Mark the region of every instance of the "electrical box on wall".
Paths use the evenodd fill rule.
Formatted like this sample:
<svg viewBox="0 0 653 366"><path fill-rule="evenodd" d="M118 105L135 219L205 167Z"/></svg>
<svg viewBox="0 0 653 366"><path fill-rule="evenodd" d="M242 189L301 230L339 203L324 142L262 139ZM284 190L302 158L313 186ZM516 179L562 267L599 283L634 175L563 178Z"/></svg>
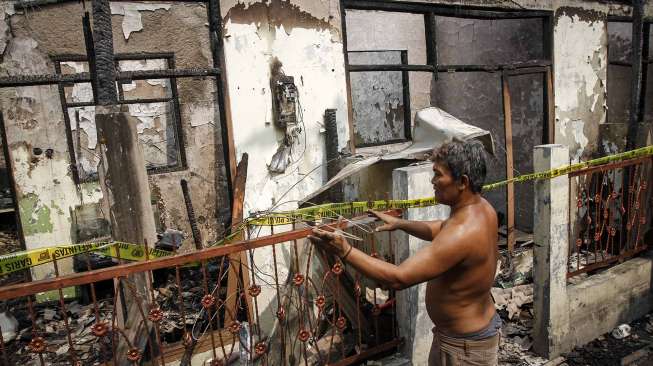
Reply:
<svg viewBox="0 0 653 366"><path fill-rule="evenodd" d="M297 121L296 113L297 109L297 88L294 83L294 78L291 76L279 75L272 80L273 104L273 112L275 125L283 129L296 125Z"/></svg>
<svg viewBox="0 0 653 366"><path fill-rule="evenodd" d="M274 125L283 132L283 139L279 141L279 145L268 166L269 172L277 174L284 173L289 164L292 164L299 157L293 157L293 151L301 152L300 146L305 143L305 138L300 104L298 90L294 82L294 77L285 75L280 71L270 79L271 84Z"/></svg>

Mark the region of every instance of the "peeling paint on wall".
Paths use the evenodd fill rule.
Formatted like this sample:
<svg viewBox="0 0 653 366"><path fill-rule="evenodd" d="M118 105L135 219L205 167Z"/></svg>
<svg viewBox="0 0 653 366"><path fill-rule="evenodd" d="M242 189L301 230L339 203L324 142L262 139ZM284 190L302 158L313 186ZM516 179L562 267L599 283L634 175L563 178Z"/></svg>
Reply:
<svg viewBox="0 0 653 366"><path fill-rule="evenodd" d="M591 156L598 148L598 126L606 121L607 37L606 14L590 10L565 7L557 10L554 32L555 87L556 127L556 142L569 146L571 160L585 159Z"/></svg>
<svg viewBox="0 0 653 366"><path fill-rule="evenodd" d="M221 2L222 14L226 14L224 24L224 49L232 117L233 136L237 159L246 151L249 155L249 165L244 208L246 216L255 211L266 210L280 203L279 210L297 208L297 201L320 186L325 180L326 167L319 168L325 162L324 137L321 133L325 109L337 109L339 148L344 148L349 138L347 118L346 85L343 48L339 35L339 28L324 20L331 15L339 21L338 7L319 0L289 1L274 1L268 3L250 2L246 5ZM285 174L272 176L268 172L266 164L276 151L281 137L272 122L272 96L270 90L271 65L275 59L282 63L284 75L293 76L297 87L303 119L306 139L296 153L297 162L288 167ZM255 251L255 259L263 271L270 270L272 263L270 249L263 248ZM273 289L264 288L259 305L260 309L266 309L274 294ZM309 12L311 8L322 8L321 14ZM269 228L262 228L259 235L269 233ZM289 258L288 253L282 253L285 259Z"/></svg>
<svg viewBox="0 0 653 366"><path fill-rule="evenodd" d="M36 194L32 193L28 193L19 200L19 209L21 217L27 219L22 224L24 235L29 236L41 233L52 233L53 229L53 225L50 217L51 211L49 207L41 202Z"/></svg>
<svg viewBox="0 0 653 366"><path fill-rule="evenodd" d="M128 40L131 33L141 31L143 28L141 16L141 11L153 11L161 9L165 10L169 10L171 6L170 4L153 4L131 3L121 3L111 2L111 15L123 15L122 28L125 40Z"/></svg>

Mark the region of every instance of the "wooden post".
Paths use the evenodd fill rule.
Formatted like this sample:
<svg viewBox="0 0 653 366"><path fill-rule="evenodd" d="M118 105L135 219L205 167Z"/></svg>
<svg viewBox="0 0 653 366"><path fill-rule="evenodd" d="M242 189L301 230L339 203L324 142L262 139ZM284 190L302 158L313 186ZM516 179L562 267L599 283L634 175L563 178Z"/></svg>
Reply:
<svg viewBox="0 0 653 366"><path fill-rule="evenodd" d="M512 132L511 109L511 104L508 80L508 75L503 72L502 77L503 105L504 113L505 140L506 150L506 179L509 180L513 178L513 163ZM514 249L515 242L514 223L515 218L514 197L514 185L511 181L507 186L507 241L509 254L512 256Z"/></svg>
<svg viewBox="0 0 653 366"><path fill-rule="evenodd" d="M156 243L155 221L152 208L148 178L143 155L139 145L136 126L138 121L129 115L127 110L115 105L96 106L96 122L101 160L99 172L104 198L108 202L111 227L114 240L137 244ZM146 298L137 298L131 294L127 286L123 286L124 296L119 297L119 309L126 309L125 313L118 311L119 324L134 346L142 350L149 336L148 327L138 327L142 320L137 306L149 303L147 283L143 273L131 275L121 281L130 281L138 292ZM127 343L121 339L117 351L117 357L126 363Z"/></svg>
<svg viewBox="0 0 653 366"><path fill-rule="evenodd" d="M242 278L242 290L246 291L250 284L249 275L248 271L243 271L242 263L247 263L247 256L245 251L229 255L229 264L226 309L235 309L237 296L231 296L239 292L239 278ZM232 212L232 225L236 226L243 221L243 210L248 162L248 154L244 153L241 160L237 166L233 192L234 202ZM253 319L253 307L251 297L245 296L247 303L247 310L249 314L249 319ZM234 320L237 315L235 311L231 314L228 310L225 315L227 324ZM232 240L237 241L245 239L242 231Z"/></svg>
<svg viewBox="0 0 653 366"><path fill-rule="evenodd" d="M546 114L547 120L545 121L547 128L547 136L543 136L548 140L541 142L544 144L551 144L555 143L555 103L553 85L552 69L551 66L547 66L545 75L546 89L546 99L547 110Z"/></svg>

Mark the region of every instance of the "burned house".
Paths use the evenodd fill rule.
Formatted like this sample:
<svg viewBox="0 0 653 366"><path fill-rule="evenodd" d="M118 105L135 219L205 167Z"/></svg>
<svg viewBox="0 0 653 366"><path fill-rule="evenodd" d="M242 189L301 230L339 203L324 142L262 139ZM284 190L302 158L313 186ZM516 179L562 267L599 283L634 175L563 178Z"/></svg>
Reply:
<svg viewBox="0 0 653 366"><path fill-rule="evenodd" d="M291 355L300 355L295 363L327 363L318 349L302 353L286 343L276 351L273 342L285 314L297 310L282 301L307 295L288 284L304 285L304 277L335 265L328 257L320 261L304 242L306 223L246 226L240 235L235 229L246 219L323 203L423 198L431 196L429 165L417 156L384 159L425 140L417 113L433 107L491 135L493 142L487 184L651 145L653 125L652 35L653 5L644 1L300 0L237 1L231 0L110 1L106 0L18 0L0 2L0 125L3 153L0 159L0 216L16 222L19 245L12 250L31 251L62 245L114 241L175 251L189 260L146 266L153 258L131 263L124 274L115 264L130 260L120 254L103 269L78 261L74 255L34 266L25 259L17 268L33 286L14 294L20 284L8 284L0 299L27 298L59 309L81 298L93 282L127 278L148 305L162 297L207 310L221 302L240 310L215 310L218 319L204 338L195 340L195 362L230 360L216 341L231 321L252 324L248 358L271 353L287 362ZM552 181L512 183L483 193L500 215L501 246L511 255L523 243L556 250L535 249L533 270L536 314L532 336L537 353L553 358L651 310L650 284L651 262L646 255L626 260L644 251L651 220L651 193L631 197L624 209L642 226L637 235L625 234L610 259L599 259L598 241L582 223L596 208L594 170ZM430 327L423 306L423 285L394 295L383 291L352 273L341 285L353 295L331 310L319 333L301 334L303 316L289 317L285 337L323 346L327 327L343 333L328 339L342 347L324 357L354 363L398 347L416 365L424 364L430 341ZM153 323L138 330L123 313L127 339L146 329L152 343L130 345L151 362L165 353L169 363L179 362L182 352L162 351L184 342L186 320L169 336ZM399 262L424 244L406 236L375 237L355 226L352 233L371 252ZM180 298L161 292L146 273L167 267ZM109 284L107 291L123 298L112 306L128 314L139 313L127 286ZM447 207L438 206L408 210L406 216L416 219L447 217ZM347 165L373 156L380 159L332 184L324 185ZM181 295L187 263L200 261L196 282L187 299ZM649 154L633 164L631 182L645 183L651 171ZM49 339L36 310L32 338ZM83 361L72 339L61 360ZM370 307L361 324L354 288ZM620 296L602 290L615 281L630 289ZM217 244L226 237L245 244L232 252ZM375 311L389 317L392 329L379 328ZM227 289L220 295L205 288L224 282ZM616 262L625 267L587 276ZM372 339L351 336L368 326ZM94 320L120 318L120 314L102 317L97 310ZM622 171L601 178L622 180ZM286 245L263 245L270 237ZM83 274L90 269L99 278L88 280ZM317 288L308 304L323 295ZM578 283L566 279L581 276Z"/></svg>

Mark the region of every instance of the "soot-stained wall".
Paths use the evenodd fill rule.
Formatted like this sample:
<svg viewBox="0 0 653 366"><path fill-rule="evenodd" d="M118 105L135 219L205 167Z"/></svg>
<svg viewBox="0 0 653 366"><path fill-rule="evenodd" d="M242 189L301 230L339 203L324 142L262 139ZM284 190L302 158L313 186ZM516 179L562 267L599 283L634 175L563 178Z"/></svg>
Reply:
<svg viewBox="0 0 653 366"><path fill-rule="evenodd" d="M106 220L108 214L97 179L76 185L71 170L71 161L58 88L54 85L0 89L2 104L22 223L27 247L32 248L79 241L79 227L91 212L98 216L90 219ZM179 182L182 178L188 180L199 228L204 242L213 242L222 232L223 217L228 216L230 210L224 187L226 183L224 158L219 145L221 134L215 84L212 80L178 79L177 83L184 147L188 166L176 172L150 175L152 201L159 215L160 227L191 232ZM177 68L212 67L212 59L209 44L206 7L202 4L159 4L113 3L112 8L114 47L116 53L173 52ZM0 73L10 75L55 74L52 56L85 53L82 29L83 7L76 2L17 10L9 3L2 3L0 16L3 52ZM143 125L140 131L144 134L160 125L163 117L146 109L135 112ZM80 126L83 143L80 148L93 152L96 131L94 123L85 120ZM35 270L37 277L51 275L52 268L43 267ZM193 238L187 238L184 248L190 247ZM62 271L70 271L70 266L63 266ZM154 92L156 88L144 89Z"/></svg>

